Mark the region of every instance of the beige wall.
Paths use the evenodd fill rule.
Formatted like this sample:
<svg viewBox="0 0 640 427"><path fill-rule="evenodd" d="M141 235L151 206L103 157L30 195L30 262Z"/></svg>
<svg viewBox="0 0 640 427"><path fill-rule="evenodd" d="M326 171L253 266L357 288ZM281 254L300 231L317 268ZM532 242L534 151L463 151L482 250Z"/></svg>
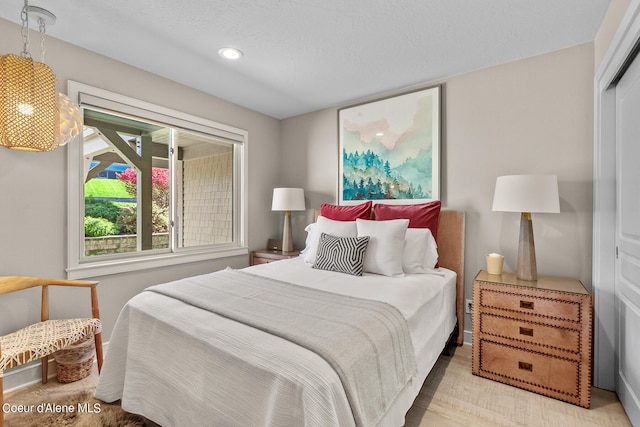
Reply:
<svg viewBox="0 0 640 427"><path fill-rule="evenodd" d="M279 215L271 212L271 190L278 185L278 168L280 148L280 121L85 50L49 37L47 41L47 63L58 76L58 89L66 94L66 80L73 80L243 129L248 130L249 182L249 245L251 249L262 248L278 226ZM67 242L67 167L66 148L47 153L24 153L0 148L0 275L24 275L61 278L65 277ZM124 303L148 285L233 266L240 267L248 265L248 255L209 262L203 262L139 272L100 277L99 296L106 341L108 341L115 320ZM37 296L10 295L0 298L0 333L5 333L38 318ZM54 295L52 291L52 316L90 315L84 308L89 296L65 292ZM22 47L19 25L0 19L0 52L18 54Z"/></svg>
<svg viewBox="0 0 640 427"><path fill-rule="evenodd" d="M533 215L539 273L578 277L589 289L591 277L592 178L593 42L567 49L449 78L439 83L443 84L443 122L441 198L445 207L466 211L466 298L471 298L471 283L476 272L484 266L484 254L496 251L505 255L505 269L513 271L516 263L519 222L519 214L492 212L491 208L496 177L507 174L532 173L550 173L558 175L562 213ZM337 107L284 120L282 124L283 157L286 167L282 184L304 186L311 208L317 208L323 202L335 202L337 189L338 157ZM297 226L293 233L298 247L304 244L305 233L301 230L311 213L294 215ZM470 319L467 315L465 329L470 330ZM427 82L422 87L433 85Z"/></svg>

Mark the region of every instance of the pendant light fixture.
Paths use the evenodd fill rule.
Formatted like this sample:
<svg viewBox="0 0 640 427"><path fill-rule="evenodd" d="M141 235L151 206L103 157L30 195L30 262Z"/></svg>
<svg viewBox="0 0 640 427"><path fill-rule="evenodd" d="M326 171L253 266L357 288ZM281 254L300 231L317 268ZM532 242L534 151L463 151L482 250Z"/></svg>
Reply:
<svg viewBox="0 0 640 427"><path fill-rule="evenodd" d="M29 6L28 0L25 0L21 14L23 46L20 56L9 54L0 56L0 145L12 149L28 151L50 151L67 142L80 132L81 124L79 109L65 96L57 92L57 82L55 74L44 62L44 39L47 23L54 24L57 17L50 12L37 6ZM32 17L38 20L41 42L41 62L34 61L29 52L29 21Z"/></svg>

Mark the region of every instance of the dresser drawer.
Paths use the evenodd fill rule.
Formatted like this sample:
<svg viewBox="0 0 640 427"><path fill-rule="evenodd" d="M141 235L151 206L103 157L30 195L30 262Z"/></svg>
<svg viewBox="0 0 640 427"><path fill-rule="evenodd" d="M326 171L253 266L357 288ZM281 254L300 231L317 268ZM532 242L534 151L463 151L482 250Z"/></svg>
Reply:
<svg viewBox="0 0 640 427"><path fill-rule="evenodd" d="M250 257L250 265L254 265L270 263L276 261L290 259L299 256L300 252L299 250L295 250L287 252L277 250L267 249L265 250L260 250L251 252Z"/></svg>
<svg viewBox="0 0 640 427"><path fill-rule="evenodd" d="M251 261L251 265L255 265L262 264L270 263L278 260L274 259L273 259L258 257L253 257Z"/></svg>
<svg viewBox="0 0 640 427"><path fill-rule="evenodd" d="M532 352L501 344L483 340L480 342L481 350L480 370L484 373L497 376L502 382L545 394L557 394L566 398L579 396L578 381L580 369L579 362L558 358L544 354Z"/></svg>
<svg viewBox="0 0 640 427"><path fill-rule="evenodd" d="M482 289L481 292L480 304L483 306L520 313L556 319L566 320L576 322L580 322L580 303L565 300L535 296L492 289Z"/></svg>
<svg viewBox="0 0 640 427"><path fill-rule="evenodd" d="M547 325L508 318L485 313L480 313L480 330L482 334L530 343L534 344L558 349L576 354L580 353L580 330L561 328L554 326Z"/></svg>

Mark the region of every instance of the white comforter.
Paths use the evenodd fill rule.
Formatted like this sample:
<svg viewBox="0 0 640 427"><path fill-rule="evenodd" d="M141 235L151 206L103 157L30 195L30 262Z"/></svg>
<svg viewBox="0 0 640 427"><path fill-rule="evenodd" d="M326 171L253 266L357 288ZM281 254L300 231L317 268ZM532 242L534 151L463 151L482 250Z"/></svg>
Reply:
<svg viewBox="0 0 640 427"><path fill-rule="evenodd" d="M142 292L125 306L114 328L96 394L98 398L108 402L121 399L124 410L142 415L164 426L180 425L263 426L352 426L354 421L339 378L322 358L290 342L156 293ZM455 273L440 268L442 275L409 275L402 278L391 278L369 274L359 277L313 269L299 259L249 267L252 273L289 282L362 298L376 299L394 305L408 320L419 373L400 394L379 425L398 426L403 424L404 417L455 324Z"/></svg>

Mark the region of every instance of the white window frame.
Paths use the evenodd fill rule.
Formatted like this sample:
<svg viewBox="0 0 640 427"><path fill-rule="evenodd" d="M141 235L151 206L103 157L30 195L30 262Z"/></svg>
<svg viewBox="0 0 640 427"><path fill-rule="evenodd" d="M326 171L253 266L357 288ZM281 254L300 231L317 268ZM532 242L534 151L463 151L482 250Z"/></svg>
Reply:
<svg viewBox="0 0 640 427"><path fill-rule="evenodd" d="M75 102L115 111L126 109L123 113L138 112L138 116L154 119L161 118L162 122L189 129L198 130L206 129L217 136L235 141L234 158L234 176L233 180L234 196L233 220L234 226L234 242L230 244L220 244L200 247L182 248L174 252L138 252L111 258L84 256L83 202L83 144L76 139L67 145L68 165L68 213L67 217L68 239L68 265L66 270L68 279L79 279L155 268L160 267L248 254L247 234L248 226L247 204L248 184L248 131L240 129L98 88L69 80L68 85L68 97Z"/></svg>

